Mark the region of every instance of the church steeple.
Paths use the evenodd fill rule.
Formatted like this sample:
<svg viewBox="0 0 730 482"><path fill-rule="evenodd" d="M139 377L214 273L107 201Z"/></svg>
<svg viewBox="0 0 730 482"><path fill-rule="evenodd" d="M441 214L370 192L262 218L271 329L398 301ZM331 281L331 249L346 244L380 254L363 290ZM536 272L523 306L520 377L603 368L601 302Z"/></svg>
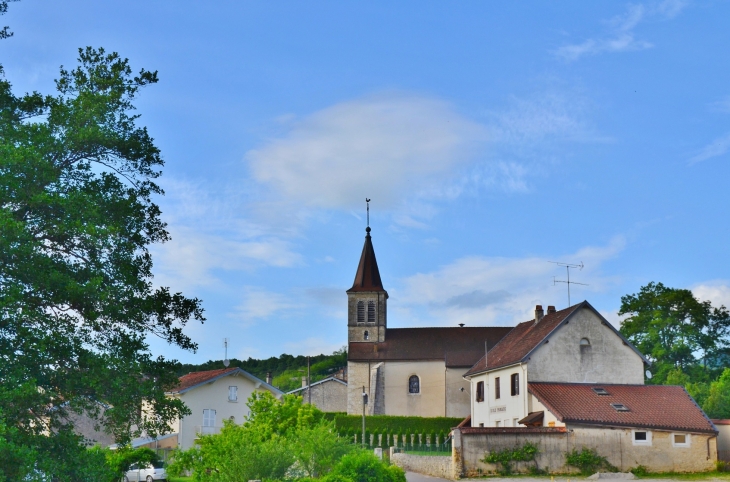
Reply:
<svg viewBox="0 0 730 482"><path fill-rule="evenodd" d="M368 208L368 225L366 229L365 241L352 288L347 290L348 300L348 342L359 342L376 343L385 341L387 322L387 304L388 294L383 287L370 233L369 220L369 205Z"/></svg>
<svg viewBox="0 0 730 482"><path fill-rule="evenodd" d="M370 233L371 229L368 225L366 229L366 236L360 260L353 285L347 292L385 292L382 283Z"/></svg>

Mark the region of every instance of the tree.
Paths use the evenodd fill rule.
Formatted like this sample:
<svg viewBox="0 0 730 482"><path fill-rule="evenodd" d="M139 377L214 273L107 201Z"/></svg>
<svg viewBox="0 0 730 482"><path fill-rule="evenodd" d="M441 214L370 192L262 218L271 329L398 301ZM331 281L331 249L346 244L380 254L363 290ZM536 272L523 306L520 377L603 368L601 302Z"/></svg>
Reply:
<svg viewBox="0 0 730 482"><path fill-rule="evenodd" d="M33 93L15 97L8 82L0 79L0 428L0 442L32 451L32 466L13 468L21 474L39 471L53 474L59 480L73 480L72 467L86 457L81 438L75 435L66 415L71 412L91 414L121 443L144 432L152 436L167 431L170 421L188 412L181 401L166 397L164 392L176 383L175 362L151 355L145 338L156 335L183 349L196 350L196 344L181 331L189 320L204 320L200 301L152 284L152 260L148 247L170 238L152 196L164 194L156 182L164 162L147 129L136 125L133 102L142 87L158 82L157 73L144 70L133 76L127 60L101 49L79 49L79 66L73 70L61 69L55 96ZM0 467L0 481L7 467Z"/></svg>
<svg viewBox="0 0 730 482"><path fill-rule="evenodd" d="M713 307L709 301L699 301L690 290L669 288L660 283L651 283L641 288L639 293L623 296L619 316L629 315L622 323L620 330L654 365L654 376L650 383L663 384L673 370L679 369L696 381L705 381L720 369L719 362L728 347L728 336L730 332L730 313L724 306Z"/></svg>
<svg viewBox="0 0 730 482"><path fill-rule="evenodd" d="M706 413L712 418L725 419L730 418L730 368L726 368L718 379L714 381L710 384L706 399L702 406Z"/></svg>

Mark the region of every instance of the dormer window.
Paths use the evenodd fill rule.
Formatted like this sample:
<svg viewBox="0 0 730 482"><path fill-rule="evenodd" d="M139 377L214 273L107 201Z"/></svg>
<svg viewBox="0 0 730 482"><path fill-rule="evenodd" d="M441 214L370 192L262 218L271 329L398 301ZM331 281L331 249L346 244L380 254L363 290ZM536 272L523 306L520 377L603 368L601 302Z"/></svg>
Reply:
<svg viewBox="0 0 730 482"><path fill-rule="evenodd" d="M357 322L360 323L364 323L365 321L365 302L361 300L357 302Z"/></svg>
<svg viewBox="0 0 730 482"><path fill-rule="evenodd" d="M366 329L366 331L364 331L364 340L369 340L369 333Z"/></svg>
<svg viewBox="0 0 730 482"><path fill-rule="evenodd" d="M618 412L628 412L630 411L628 407L623 404L617 403L611 403L610 405Z"/></svg>
<svg viewBox="0 0 730 482"><path fill-rule="evenodd" d="M375 323L376 321L376 302L374 301L368 301L367 306L367 322L370 323Z"/></svg>
<svg viewBox="0 0 730 482"><path fill-rule="evenodd" d="M599 387L593 387L592 390L598 395L606 396L610 394L609 393L605 388Z"/></svg>

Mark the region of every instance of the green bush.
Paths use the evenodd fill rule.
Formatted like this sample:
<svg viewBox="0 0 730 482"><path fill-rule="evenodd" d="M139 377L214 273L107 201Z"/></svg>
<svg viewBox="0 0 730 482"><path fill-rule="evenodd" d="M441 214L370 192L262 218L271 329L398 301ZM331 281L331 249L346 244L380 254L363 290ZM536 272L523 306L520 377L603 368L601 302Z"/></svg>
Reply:
<svg viewBox="0 0 730 482"><path fill-rule="evenodd" d="M649 473L648 469L644 466L642 465L637 466L637 467L630 469L630 472L634 474L635 476L639 477L643 477L648 475ZM720 462L719 460L718 463Z"/></svg>
<svg viewBox="0 0 730 482"><path fill-rule="evenodd" d="M498 465L498 472L503 475L508 475L512 473L513 469L512 463L522 461L534 461L537 454L538 450L536 445L528 442L521 447L517 446L512 449L505 449L498 451L492 451L482 459L483 462Z"/></svg>
<svg viewBox="0 0 730 482"><path fill-rule="evenodd" d="M609 463L605 457L598 455L595 449L591 449L584 447L579 453L576 448L566 454L566 465L572 466L578 468L583 475L590 475L599 471L602 469L611 472L616 472L618 469Z"/></svg>
<svg viewBox="0 0 730 482"><path fill-rule="evenodd" d="M388 466L370 452L359 450L341 458L339 462L329 474L321 479L322 482L406 482L404 471L396 466Z"/></svg>

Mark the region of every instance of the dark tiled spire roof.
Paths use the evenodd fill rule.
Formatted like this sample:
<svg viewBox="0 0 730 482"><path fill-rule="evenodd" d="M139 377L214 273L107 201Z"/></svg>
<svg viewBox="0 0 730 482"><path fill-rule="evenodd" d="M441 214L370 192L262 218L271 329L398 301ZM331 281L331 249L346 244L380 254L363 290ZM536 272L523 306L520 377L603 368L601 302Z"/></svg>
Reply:
<svg viewBox="0 0 730 482"><path fill-rule="evenodd" d="M370 234L370 228L367 226L365 241L357 271L352 288L347 292L385 292L382 283L374 251Z"/></svg>

